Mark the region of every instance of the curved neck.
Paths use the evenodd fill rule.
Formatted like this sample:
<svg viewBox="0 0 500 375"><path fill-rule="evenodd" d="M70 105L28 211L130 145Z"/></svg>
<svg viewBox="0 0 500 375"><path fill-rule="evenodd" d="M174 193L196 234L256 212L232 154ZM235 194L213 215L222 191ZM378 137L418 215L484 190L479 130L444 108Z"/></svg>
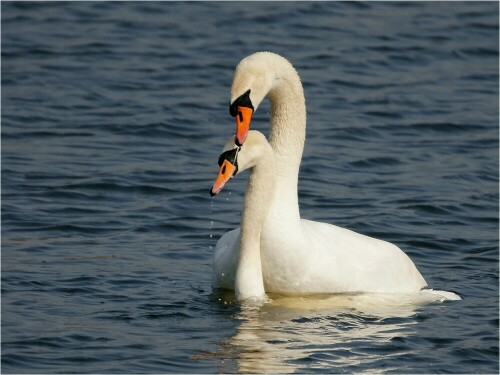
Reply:
<svg viewBox="0 0 500 375"><path fill-rule="evenodd" d="M235 287L236 295L238 300L244 300L250 298L261 298L265 297L265 293L262 272L260 248L260 242L262 230L269 208L272 199L275 182L275 168L274 157L272 154L272 150L269 146L268 154L263 163L259 163L251 170L245 196L244 208L241 227L240 238L240 253L235 278Z"/></svg>
<svg viewBox="0 0 500 375"><path fill-rule="evenodd" d="M275 196L272 207L271 212L281 217L287 217L294 221L300 219L298 203L298 175L304 147L306 126L306 109L304 93L300 79L294 68L291 66L284 69L282 76L275 83L268 94L271 106L271 121L269 141L274 151L276 160L276 171L277 177L276 181Z"/></svg>

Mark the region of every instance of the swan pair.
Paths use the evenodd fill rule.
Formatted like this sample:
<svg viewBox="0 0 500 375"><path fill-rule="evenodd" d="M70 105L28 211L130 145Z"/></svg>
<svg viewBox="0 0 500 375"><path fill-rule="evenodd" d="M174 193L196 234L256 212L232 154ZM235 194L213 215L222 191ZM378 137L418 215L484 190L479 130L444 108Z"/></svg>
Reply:
<svg viewBox="0 0 500 375"><path fill-rule="evenodd" d="M214 256L213 287L234 290L238 300L266 299L266 292L287 295L366 292L373 293L417 293L428 285L409 257L395 245L329 224L300 219L297 188L299 168L304 147L306 123L306 110L304 94L299 76L293 66L284 58L271 52L258 52L243 59L237 66L231 89L230 113L236 118L236 134L227 142L219 159L220 172L210 191L211 195L216 195L233 176L247 169L251 169L244 201L241 227L224 234L217 243ZM271 117L269 143L262 133L249 130L252 115L266 96L270 99Z"/></svg>

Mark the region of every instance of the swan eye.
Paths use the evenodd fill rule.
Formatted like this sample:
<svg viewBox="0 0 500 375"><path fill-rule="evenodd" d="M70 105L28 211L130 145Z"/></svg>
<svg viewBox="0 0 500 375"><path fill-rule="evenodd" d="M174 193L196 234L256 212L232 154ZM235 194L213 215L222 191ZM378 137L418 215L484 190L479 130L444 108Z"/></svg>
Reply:
<svg viewBox="0 0 500 375"><path fill-rule="evenodd" d="M235 118L238 113L238 106L234 104L233 104L231 105L230 105L229 109L230 115Z"/></svg>

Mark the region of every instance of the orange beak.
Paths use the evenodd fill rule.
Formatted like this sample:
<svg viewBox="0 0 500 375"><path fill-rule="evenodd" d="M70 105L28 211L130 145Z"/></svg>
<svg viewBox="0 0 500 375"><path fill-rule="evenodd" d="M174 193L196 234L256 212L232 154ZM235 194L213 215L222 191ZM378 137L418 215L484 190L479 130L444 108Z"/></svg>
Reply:
<svg viewBox="0 0 500 375"><path fill-rule="evenodd" d="M238 112L236 116L236 132L235 141L236 145L240 146L244 143L246 139L248 134L253 113L253 109L248 107L242 106L238 106Z"/></svg>
<svg viewBox="0 0 500 375"><path fill-rule="evenodd" d="M225 159L220 168L219 173L210 191L210 195L213 196L217 195L222 189L228 181L232 178L236 171L236 166L231 163Z"/></svg>

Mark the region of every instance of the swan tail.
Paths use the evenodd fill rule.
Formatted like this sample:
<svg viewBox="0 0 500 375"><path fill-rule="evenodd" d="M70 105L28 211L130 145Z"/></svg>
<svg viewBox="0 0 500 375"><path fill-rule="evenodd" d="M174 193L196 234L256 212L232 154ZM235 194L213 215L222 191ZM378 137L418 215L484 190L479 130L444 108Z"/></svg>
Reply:
<svg viewBox="0 0 500 375"><path fill-rule="evenodd" d="M447 301L447 300L452 301L462 300L462 299L457 293L446 291L430 289L424 289L419 292L419 293L426 296L433 298L440 302Z"/></svg>

